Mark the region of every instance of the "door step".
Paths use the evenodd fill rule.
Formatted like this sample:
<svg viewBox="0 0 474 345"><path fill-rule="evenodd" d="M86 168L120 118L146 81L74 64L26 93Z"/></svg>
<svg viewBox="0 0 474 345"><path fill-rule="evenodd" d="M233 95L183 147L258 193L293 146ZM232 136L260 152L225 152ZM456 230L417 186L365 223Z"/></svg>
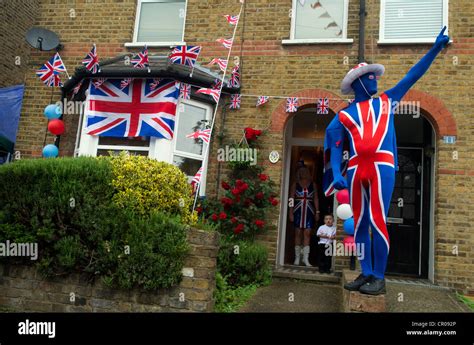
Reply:
<svg viewBox="0 0 474 345"><path fill-rule="evenodd" d="M340 283L340 277L333 273L329 274L323 274L319 272L317 267L293 266L281 266L273 269L273 277L306 280L328 283Z"/></svg>

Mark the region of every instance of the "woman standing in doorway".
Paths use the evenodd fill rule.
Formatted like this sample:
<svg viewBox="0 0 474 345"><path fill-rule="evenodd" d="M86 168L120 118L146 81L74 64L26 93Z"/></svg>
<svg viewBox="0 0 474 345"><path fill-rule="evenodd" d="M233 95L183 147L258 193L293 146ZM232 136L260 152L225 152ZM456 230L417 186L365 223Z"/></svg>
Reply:
<svg viewBox="0 0 474 345"><path fill-rule="evenodd" d="M296 173L296 182L292 184L290 191L290 197L293 201L290 208L289 218L291 222L294 222L295 232L295 256L294 265L300 265L300 254L303 253L303 262L306 266L311 267L309 261L310 245L311 231L319 220L319 206L318 195L316 185L313 181L311 174L308 168L304 165L299 167ZM302 248L302 236L304 245Z"/></svg>

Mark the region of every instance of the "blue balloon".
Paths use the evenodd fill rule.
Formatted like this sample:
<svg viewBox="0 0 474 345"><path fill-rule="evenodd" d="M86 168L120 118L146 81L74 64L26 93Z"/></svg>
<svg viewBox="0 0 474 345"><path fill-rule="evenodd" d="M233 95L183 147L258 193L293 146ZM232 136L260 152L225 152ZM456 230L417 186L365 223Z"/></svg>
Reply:
<svg viewBox="0 0 474 345"><path fill-rule="evenodd" d="M343 224L343 228L346 234L351 235L355 234L354 233L354 218L352 217L347 219L346 219Z"/></svg>
<svg viewBox="0 0 474 345"><path fill-rule="evenodd" d="M51 144L47 144L43 149L42 154L43 152L43 157L48 158L52 158L57 157L59 152L58 148L55 145Z"/></svg>
<svg viewBox="0 0 474 345"><path fill-rule="evenodd" d="M51 105L46 106L44 112L45 116L49 119L57 119L61 117L62 113L61 109L58 105L54 104L49 104Z"/></svg>

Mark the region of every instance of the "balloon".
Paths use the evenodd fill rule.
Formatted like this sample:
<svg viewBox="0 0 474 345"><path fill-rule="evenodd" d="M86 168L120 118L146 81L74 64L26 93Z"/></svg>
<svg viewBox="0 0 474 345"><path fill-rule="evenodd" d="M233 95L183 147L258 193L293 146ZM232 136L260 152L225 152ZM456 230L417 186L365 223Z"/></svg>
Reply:
<svg viewBox="0 0 474 345"><path fill-rule="evenodd" d="M61 120L57 119L53 119L49 121L48 125L48 129L52 134L57 135L61 135L64 131L64 122Z"/></svg>
<svg viewBox="0 0 474 345"><path fill-rule="evenodd" d="M342 204L337 207L336 212L337 216L342 219L345 220L349 218L353 215L351 207L349 204Z"/></svg>
<svg viewBox="0 0 474 345"><path fill-rule="evenodd" d="M340 190L336 195L336 198L340 205L341 204L349 204L349 194L348 189L342 189L344 190Z"/></svg>
<svg viewBox="0 0 474 345"><path fill-rule="evenodd" d="M44 115L49 119L56 119L62 116L61 108L55 104L51 104L47 106L46 106L44 111Z"/></svg>
<svg viewBox="0 0 474 345"><path fill-rule="evenodd" d="M351 235L355 234L354 233L354 218L352 217L347 219L346 219L343 224L343 228L346 234Z"/></svg>
<svg viewBox="0 0 474 345"><path fill-rule="evenodd" d="M355 249L355 245L354 236L346 236L343 240L343 244L346 250L352 250L353 253Z"/></svg>
<svg viewBox="0 0 474 345"><path fill-rule="evenodd" d="M59 152L58 148L55 145L51 144L47 144L43 149L42 154L43 152L43 157L48 158L52 158L57 157Z"/></svg>

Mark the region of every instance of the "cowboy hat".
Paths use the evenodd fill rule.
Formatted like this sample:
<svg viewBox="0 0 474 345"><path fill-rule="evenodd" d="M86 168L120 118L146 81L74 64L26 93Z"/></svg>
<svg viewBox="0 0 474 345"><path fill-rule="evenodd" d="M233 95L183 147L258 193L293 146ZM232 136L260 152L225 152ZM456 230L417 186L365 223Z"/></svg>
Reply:
<svg viewBox="0 0 474 345"><path fill-rule="evenodd" d="M350 70L346 75L342 81L341 86L341 92L344 94L349 94L354 92L351 85L356 79L363 75L367 73L373 72L377 76L382 76L385 69L383 65L379 64L369 64L362 62Z"/></svg>

